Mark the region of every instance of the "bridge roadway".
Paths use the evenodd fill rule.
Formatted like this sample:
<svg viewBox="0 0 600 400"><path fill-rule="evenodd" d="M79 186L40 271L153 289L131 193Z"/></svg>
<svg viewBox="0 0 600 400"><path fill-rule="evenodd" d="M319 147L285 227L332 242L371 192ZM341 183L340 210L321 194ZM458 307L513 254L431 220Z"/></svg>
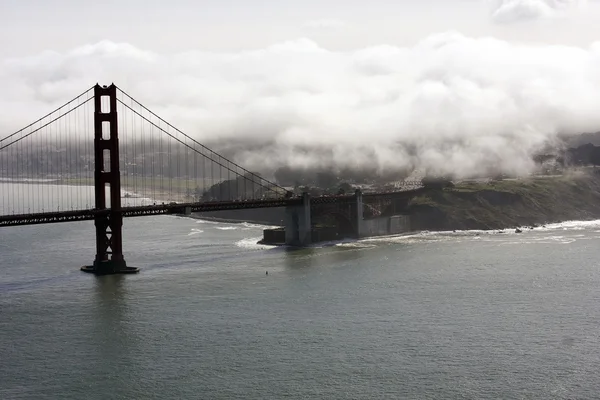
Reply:
<svg viewBox="0 0 600 400"><path fill-rule="evenodd" d="M176 214L183 214L191 212L206 212L213 211L258 208L282 207L301 203L301 198L291 198L287 199L275 199L259 200L215 202L176 203L139 206L122 207L120 211L123 217L136 217L153 215ZM0 226L9 226L43 224L75 221L94 220L96 216L109 214L113 211L110 209L87 209L83 210L63 211L28 214L19 214L0 216Z"/></svg>
<svg viewBox="0 0 600 400"><path fill-rule="evenodd" d="M136 217L154 215L184 214L192 212L205 212L227 210L284 207L302 204L302 197L292 197L290 198L250 200L181 203L157 204L153 205L122 207L120 211L123 217ZM114 211L110 209L86 209L82 210L61 211L26 214L0 215L0 227L5 226L31 225L77 221L94 220L96 216L109 214ZM312 205L321 204L342 203L354 199L355 195L346 195L319 196L310 199ZM394 197L394 195L405 195L416 190L406 190L404 191L377 193L364 193L362 198L377 197Z"/></svg>

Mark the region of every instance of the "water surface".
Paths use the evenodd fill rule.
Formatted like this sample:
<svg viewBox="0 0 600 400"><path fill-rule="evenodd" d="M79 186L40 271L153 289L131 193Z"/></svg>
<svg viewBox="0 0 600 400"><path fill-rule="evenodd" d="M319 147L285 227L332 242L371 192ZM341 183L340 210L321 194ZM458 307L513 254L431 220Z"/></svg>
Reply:
<svg viewBox="0 0 600 400"><path fill-rule="evenodd" d="M342 243L295 251L256 245L262 227L249 224L225 224L168 216L125 219L124 248L129 265L142 267L140 275L96 278L77 269L93 260L95 248L93 222L0 228L0 399L166 399L233 399L298 398L355 399L391 398L412 399L464 398L543 399L595 398L600 391L600 358L599 345L600 299L598 261L600 254L600 222L558 224L530 232L493 234L481 232L429 233Z"/></svg>

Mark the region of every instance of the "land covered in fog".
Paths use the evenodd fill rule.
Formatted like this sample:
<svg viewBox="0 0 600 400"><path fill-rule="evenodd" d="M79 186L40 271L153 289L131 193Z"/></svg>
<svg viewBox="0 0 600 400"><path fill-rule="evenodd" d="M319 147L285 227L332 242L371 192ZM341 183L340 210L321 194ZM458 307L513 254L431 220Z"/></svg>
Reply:
<svg viewBox="0 0 600 400"><path fill-rule="evenodd" d="M457 174L440 174L437 169L415 168L400 168L403 163L402 154L397 154L398 166L383 170L376 165L356 165L345 167L324 168L317 165L301 167L281 166L273 169L263 166L251 171L240 169L234 166L240 155L234 145L223 145L218 148L222 156L203 156L181 145L173 144L168 149L141 143L130 144L120 150L120 170L124 181L137 181L145 185L155 185L159 182L177 181L174 187L178 190L200 187L205 189L216 183L237 178L239 174L255 174L281 186L310 190L316 195L335 191L344 183L365 188L375 187L381 190L391 190L398 181L417 181L424 177L442 177L453 180L507 177L515 178L543 174L557 174L571 167L594 165L600 165L600 133L578 135L546 147L530 157L529 161L534 167L525 173L504 173L502 168L475 167L469 173ZM0 171L3 177L15 179L46 179L63 180L75 184L89 184L93 182L94 158L91 144L74 143L69 144L47 141L32 143L26 146L10 147L0 152Z"/></svg>

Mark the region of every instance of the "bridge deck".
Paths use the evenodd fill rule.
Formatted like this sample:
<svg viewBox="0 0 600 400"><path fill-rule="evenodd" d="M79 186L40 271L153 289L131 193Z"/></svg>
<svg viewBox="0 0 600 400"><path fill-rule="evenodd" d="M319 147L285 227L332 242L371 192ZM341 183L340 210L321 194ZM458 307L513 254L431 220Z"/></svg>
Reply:
<svg viewBox="0 0 600 400"><path fill-rule="evenodd" d="M159 204L144 206L122 207L120 211L123 217L133 217L170 214L184 214L188 212L204 212L228 210L266 208L282 207L301 204L302 199L298 197L291 198L251 200L218 202L206 202ZM17 214L0 216L0 227L6 226L31 225L53 223L92 220L97 216L109 214L111 209L85 209L83 210L63 211L27 214ZM355 195L336 195L311 198L311 204L313 205L352 201ZM380 197L388 197L405 196L422 190L416 188L415 190L381 193L366 193L362 195L367 198Z"/></svg>
<svg viewBox="0 0 600 400"><path fill-rule="evenodd" d="M301 199L295 198L290 199L255 200L243 201L219 202L187 203L163 204L129 207L122 207L120 211L123 217L134 217L154 215L173 214L184 214L187 212L204 212L224 210L259 208L282 207L301 203ZM99 210L95 209L53 212L29 214L20 214L0 216L0 226L9 226L42 224L90 220L94 220L96 216L108 214L112 211L108 209Z"/></svg>

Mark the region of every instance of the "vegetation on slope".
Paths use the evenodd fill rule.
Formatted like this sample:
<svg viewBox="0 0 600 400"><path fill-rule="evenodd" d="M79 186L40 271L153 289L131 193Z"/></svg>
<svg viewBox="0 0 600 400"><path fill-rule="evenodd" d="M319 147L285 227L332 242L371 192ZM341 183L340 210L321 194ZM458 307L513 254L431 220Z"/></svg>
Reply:
<svg viewBox="0 0 600 400"><path fill-rule="evenodd" d="M460 183L444 189L431 189L412 199L408 208L413 230L499 229L523 226L529 226L568 220L583 220L600 218L600 174L590 171L580 172L554 177L540 177L523 180L504 180L485 183Z"/></svg>

